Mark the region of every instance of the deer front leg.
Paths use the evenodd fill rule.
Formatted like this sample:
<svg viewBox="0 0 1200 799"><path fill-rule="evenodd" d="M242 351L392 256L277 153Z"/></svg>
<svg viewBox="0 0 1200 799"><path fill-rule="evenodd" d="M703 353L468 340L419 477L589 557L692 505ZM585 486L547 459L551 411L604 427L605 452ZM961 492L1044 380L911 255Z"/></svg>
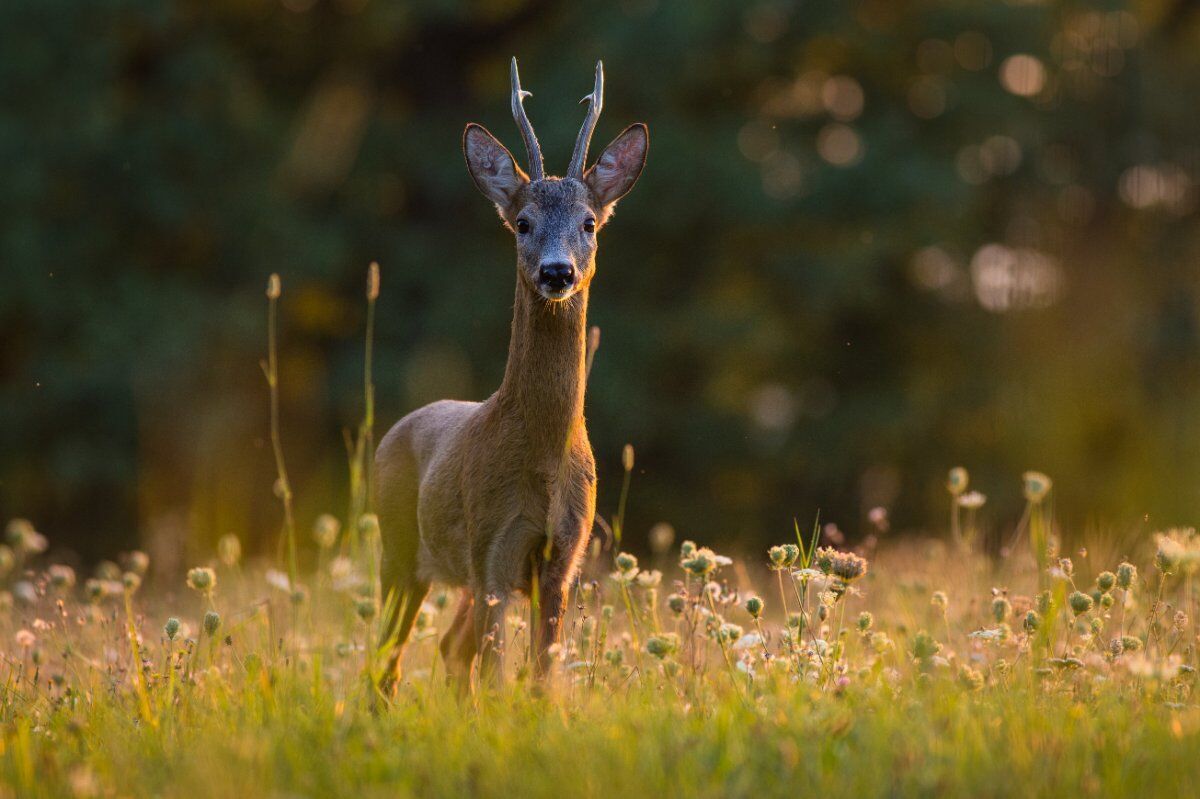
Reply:
<svg viewBox="0 0 1200 799"><path fill-rule="evenodd" d="M476 593L474 604L474 620L475 648L479 656L479 686L498 687L503 681L503 657L505 614L509 598L508 590L500 590L490 592Z"/></svg>
<svg viewBox="0 0 1200 799"><path fill-rule="evenodd" d="M575 578L586 553L594 518L595 497L594 480L588 471L563 494L569 501L557 503L557 523L552 523L553 537L548 557L542 561L538 579L540 605L537 636L535 648L535 677L540 680L547 676L551 662L549 650L560 638L571 583Z"/></svg>

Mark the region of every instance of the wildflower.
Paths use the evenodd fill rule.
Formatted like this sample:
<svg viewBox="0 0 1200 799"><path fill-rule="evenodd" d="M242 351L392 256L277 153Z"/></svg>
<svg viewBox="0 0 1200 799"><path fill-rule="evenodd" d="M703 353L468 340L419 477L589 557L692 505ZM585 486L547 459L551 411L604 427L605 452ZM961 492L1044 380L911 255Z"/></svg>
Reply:
<svg viewBox="0 0 1200 799"><path fill-rule="evenodd" d="M1023 626L1026 632L1032 633L1038 629L1041 621L1041 617L1038 611L1030 609L1026 614L1023 620Z"/></svg>
<svg viewBox="0 0 1200 799"><path fill-rule="evenodd" d="M850 583L866 574L868 563L865 559L853 553L842 552L826 547L817 550L814 562L822 572L836 576L846 583Z"/></svg>
<svg viewBox="0 0 1200 799"><path fill-rule="evenodd" d="M13 547L18 550L23 550L25 547L25 540L36 533L35 528L29 520L22 518L14 518L7 523L6 530L6 540Z"/></svg>
<svg viewBox="0 0 1200 799"><path fill-rule="evenodd" d="M1109 651L1112 657L1119 657L1124 651L1123 639L1119 637L1113 637L1109 643Z"/></svg>
<svg viewBox="0 0 1200 799"><path fill-rule="evenodd" d="M104 582L100 580L92 578L85 581L84 591L90 602L96 603L102 600L106 595Z"/></svg>
<svg viewBox="0 0 1200 799"><path fill-rule="evenodd" d="M71 567L60 564L55 564L48 567L47 572L51 585L59 589L68 589L74 586L76 582L76 576L74 571Z"/></svg>
<svg viewBox="0 0 1200 799"><path fill-rule="evenodd" d="M1116 585L1116 575L1109 571L1103 571L1097 577L1096 582L1097 586L1101 592L1107 594Z"/></svg>
<svg viewBox="0 0 1200 799"><path fill-rule="evenodd" d="M866 611L860 613L857 622L857 627L859 631L865 633L873 626L873 618L872 614Z"/></svg>
<svg viewBox="0 0 1200 799"><path fill-rule="evenodd" d="M164 626L164 633L169 640L174 641L179 633L181 627L181 623L179 619L175 617L169 617Z"/></svg>
<svg viewBox="0 0 1200 799"><path fill-rule="evenodd" d="M242 555L242 548L239 538L234 534L230 533L222 536L218 542L218 557L224 565L231 568L235 566L240 562Z"/></svg>
<svg viewBox="0 0 1200 799"><path fill-rule="evenodd" d="M1176 535L1157 533L1155 537L1157 548L1155 559L1155 566L1162 574L1167 575L1174 573L1179 567L1185 556L1185 549Z"/></svg>
<svg viewBox="0 0 1200 799"><path fill-rule="evenodd" d="M631 574L636 572L638 567L638 562L636 557L631 554L625 552L621 552L616 556L615 561L616 566L619 571L624 574Z"/></svg>
<svg viewBox="0 0 1200 799"><path fill-rule="evenodd" d="M944 614L948 607L948 598L945 591L934 591L931 597L931 605L939 610Z"/></svg>
<svg viewBox="0 0 1200 799"><path fill-rule="evenodd" d="M747 599L745 603L745 608L752 618L756 619L760 618L764 608L764 601L760 598L756 596L752 596Z"/></svg>
<svg viewBox="0 0 1200 799"><path fill-rule="evenodd" d="M976 510L982 507L986 502L987 496L977 491L971 491L958 497L957 501L960 507L970 510Z"/></svg>
<svg viewBox="0 0 1200 799"><path fill-rule="evenodd" d="M648 571L639 571L637 575L637 582L640 587L649 589L660 585L662 577L662 573L658 570L652 570Z"/></svg>
<svg viewBox="0 0 1200 799"><path fill-rule="evenodd" d="M868 513L868 519L873 526L881 533L886 533L890 527L888 510L884 507L880 506L871 509Z"/></svg>
<svg viewBox="0 0 1200 799"><path fill-rule="evenodd" d="M978 690L982 688L984 684L984 677L980 672L965 665L959 667L958 678L961 685L968 690Z"/></svg>
<svg viewBox="0 0 1200 799"><path fill-rule="evenodd" d="M1058 568L1061 570L1062 574L1069 578L1074 575L1074 570L1073 561L1069 558L1064 557L1059 559L1058 564Z"/></svg>
<svg viewBox="0 0 1200 799"><path fill-rule="evenodd" d="M649 542L652 551L659 554L664 553L671 547L675 539L675 530L669 523L661 522L654 525L649 532Z"/></svg>
<svg viewBox="0 0 1200 799"><path fill-rule="evenodd" d="M1137 579L1137 568L1132 564L1127 562L1123 562L1117 566L1117 586L1126 591L1130 590L1136 583Z"/></svg>
<svg viewBox="0 0 1200 799"><path fill-rule="evenodd" d="M36 642L36 636L30 631L26 629L21 629L16 633L14 637L19 648L26 649L33 647Z"/></svg>
<svg viewBox="0 0 1200 799"><path fill-rule="evenodd" d="M321 549L330 549L336 544L341 528L340 521L331 514L326 513L318 516L313 525L313 539Z"/></svg>
<svg viewBox="0 0 1200 799"><path fill-rule="evenodd" d="M739 625L731 623L723 623L719 628L717 632L718 640L725 643L731 643L735 642L742 637L743 631Z"/></svg>
<svg viewBox="0 0 1200 799"><path fill-rule="evenodd" d="M697 551L697 545L692 541L686 540L681 543L680 552L681 560L689 558Z"/></svg>
<svg viewBox="0 0 1200 799"><path fill-rule="evenodd" d="M680 594L670 594L667 599L667 603L668 607L673 614L678 615L682 614L685 608L685 600Z"/></svg>
<svg viewBox="0 0 1200 799"><path fill-rule="evenodd" d="M1038 594L1035 599L1035 607L1038 613L1044 616L1049 614L1053 604L1050 591L1046 590Z"/></svg>
<svg viewBox="0 0 1200 799"><path fill-rule="evenodd" d="M369 621L375 616L376 608L373 599L369 598L361 598L355 601L355 613L364 621Z"/></svg>
<svg viewBox="0 0 1200 799"><path fill-rule="evenodd" d="M1045 474L1035 471L1028 471L1023 474L1023 490L1025 497L1030 503L1039 504L1045 499L1052 487L1052 480Z"/></svg>
<svg viewBox="0 0 1200 799"><path fill-rule="evenodd" d="M768 551L768 555L772 568L776 569L780 569L790 565L786 560L786 553L783 546L772 546Z"/></svg>
<svg viewBox="0 0 1200 799"><path fill-rule="evenodd" d="M1127 652L1136 652L1141 650L1143 646L1141 639L1135 636L1122 636L1120 640L1124 651Z"/></svg>
<svg viewBox="0 0 1200 799"><path fill-rule="evenodd" d="M139 550L135 550L126 554L125 559L128 570L136 573L140 576L145 576L148 570L150 563L149 556L144 552Z"/></svg>
<svg viewBox="0 0 1200 799"><path fill-rule="evenodd" d="M141 577L135 572L130 571L122 574L122 584L125 590L131 593L136 592L141 585Z"/></svg>
<svg viewBox="0 0 1200 799"><path fill-rule="evenodd" d="M998 595L993 599L991 607L993 617L997 623L1007 620L1013 610L1010 602L1004 595Z"/></svg>
<svg viewBox="0 0 1200 799"><path fill-rule="evenodd" d="M202 593L209 593L215 588L216 582L216 574L211 568L205 567L197 567L188 571L187 576L187 583L190 588Z"/></svg>
<svg viewBox="0 0 1200 799"><path fill-rule="evenodd" d="M1104 593L1100 596L1099 603L1101 607L1106 610L1111 609L1115 603L1115 601L1111 593Z"/></svg>
<svg viewBox="0 0 1200 799"><path fill-rule="evenodd" d="M1091 610L1093 606L1093 601L1091 597L1079 591L1073 591L1068 598L1068 603L1076 616L1081 615Z"/></svg>
<svg viewBox="0 0 1200 799"><path fill-rule="evenodd" d="M695 576L706 576L717 570L721 566L729 565L733 562L727 557L716 555L710 548L705 548L694 549L690 557L685 558L681 563L682 567L691 574Z"/></svg>
<svg viewBox="0 0 1200 799"><path fill-rule="evenodd" d="M674 653L678 648L678 637L672 634L666 635L652 636L646 640L645 649L647 653L661 660Z"/></svg>
<svg viewBox="0 0 1200 799"><path fill-rule="evenodd" d="M755 648L762 645L763 639L756 633L752 632L740 636L734 644L733 647L734 650L743 651Z"/></svg>
<svg viewBox="0 0 1200 799"><path fill-rule="evenodd" d="M203 628L205 633L211 637L215 636L220 627L221 621L220 615L215 611L210 610L205 615L203 621Z"/></svg>
<svg viewBox="0 0 1200 799"><path fill-rule="evenodd" d="M1181 610L1176 612L1173 618L1173 629L1178 632L1182 632L1188 625L1188 615L1183 611Z"/></svg>
<svg viewBox="0 0 1200 799"><path fill-rule="evenodd" d="M364 541L370 542L377 540L380 536L380 526L378 516L373 513L365 513L360 516L358 523L358 530Z"/></svg>
<svg viewBox="0 0 1200 799"><path fill-rule="evenodd" d="M942 645L935 640L929 633L924 630L920 630L915 634L912 644L912 655L914 659L925 662L930 661L942 650Z"/></svg>
<svg viewBox="0 0 1200 799"><path fill-rule="evenodd" d="M949 471L947 483L947 489L953 496L958 497L966 490L969 482L969 476L967 470L962 467L954 467Z"/></svg>

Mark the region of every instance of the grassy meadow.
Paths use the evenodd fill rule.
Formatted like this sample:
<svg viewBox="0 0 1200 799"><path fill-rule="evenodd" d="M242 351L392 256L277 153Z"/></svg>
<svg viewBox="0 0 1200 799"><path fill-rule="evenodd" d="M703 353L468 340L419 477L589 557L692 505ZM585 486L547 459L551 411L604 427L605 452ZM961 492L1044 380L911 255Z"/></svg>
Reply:
<svg viewBox="0 0 1200 799"><path fill-rule="evenodd" d="M451 622L455 597L436 588L423 607L395 697L378 694L380 596L368 572L378 540L370 514L347 536L330 515L314 523L317 557L293 579L277 564L242 562L239 542L231 536L175 590L154 591L140 579L153 566L141 552L126 553L86 578L40 557L48 542L28 521L12 521L0 559L6 574L0 630L0 792L7 796L538 796L565 795L827 796L1186 795L1200 778L1200 712L1194 696L1196 659L1192 576L1200 562L1200 538L1191 530L1171 531L1125 554L1099 542L1087 551L1057 552L1044 476L1026 476L1029 509L1012 552L995 559L976 553L964 506L978 502L958 469L950 481L955 523L947 540L889 540L884 516L864 556L820 545L820 535L795 535L769 551L736 561L658 529L644 558L595 547L585 578L576 585L550 683L536 686L527 675L529 604L510 615L505 687L461 697L445 685L437 652L437 630Z"/></svg>
<svg viewBox="0 0 1200 799"><path fill-rule="evenodd" d="M465 696L447 684L436 644L453 617L457 593L438 586L422 604L395 693L380 692L386 658L381 621L402 598L384 594L376 579L381 537L369 490L374 421L370 338L379 273L369 272L363 422L348 441L350 498L345 516L297 520L281 441L275 323L282 284L270 280L268 357L262 362L272 404L271 433L283 523L275 558L245 559L241 540L231 534L177 580L159 573L143 551L115 553L87 575L52 559L49 537L25 518L8 521L0 557L0 798L7 796L753 796L878 796L1185 795L1200 779L1200 710L1195 697L1197 657L1193 576L1200 568L1200 536L1191 528L1143 536L1070 536L1055 523L1053 482L1038 471L1021 476L1026 511L998 546L985 546L978 510L987 502L962 466L948 470L945 521L937 537L892 536L884 507L868 514L873 530L852 549L835 525L796 526L768 550L727 557L718 542L690 542L662 524L634 539L623 532L635 451L628 446L607 548L596 538L573 593L547 682L531 679L529 631L536 626L536 597L510 606L501 687L474 686Z"/></svg>

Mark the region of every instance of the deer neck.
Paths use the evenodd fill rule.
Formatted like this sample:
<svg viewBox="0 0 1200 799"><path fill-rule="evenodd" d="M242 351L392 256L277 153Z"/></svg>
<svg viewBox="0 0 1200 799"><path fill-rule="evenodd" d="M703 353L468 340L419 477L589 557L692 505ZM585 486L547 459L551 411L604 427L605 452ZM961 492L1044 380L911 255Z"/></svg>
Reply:
<svg viewBox="0 0 1200 799"><path fill-rule="evenodd" d="M512 417L535 448L542 444L547 455L561 455L574 425L582 420L585 384L586 318L589 288L584 288L568 299L560 302L547 301L536 295L518 278L509 352L505 375L498 393L499 405L503 413Z"/></svg>

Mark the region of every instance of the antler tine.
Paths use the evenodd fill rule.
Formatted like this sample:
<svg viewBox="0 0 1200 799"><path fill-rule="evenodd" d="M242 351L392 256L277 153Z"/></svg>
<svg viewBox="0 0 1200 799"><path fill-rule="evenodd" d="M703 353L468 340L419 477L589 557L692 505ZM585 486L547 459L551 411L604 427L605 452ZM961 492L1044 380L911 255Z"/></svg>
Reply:
<svg viewBox="0 0 1200 799"><path fill-rule="evenodd" d="M523 99L532 96L530 92L521 90L516 57L512 57L510 73L512 91L511 98L511 107L514 118L519 128L527 150L531 176L531 180L536 181L544 178L544 165L539 142L523 106Z"/></svg>
<svg viewBox="0 0 1200 799"><path fill-rule="evenodd" d="M595 80L593 92L582 99L581 103L585 102L589 103L589 108L577 138L574 150L566 176L581 180L586 166L588 147L603 106L603 90L604 78L602 61L597 61L595 69Z"/></svg>

